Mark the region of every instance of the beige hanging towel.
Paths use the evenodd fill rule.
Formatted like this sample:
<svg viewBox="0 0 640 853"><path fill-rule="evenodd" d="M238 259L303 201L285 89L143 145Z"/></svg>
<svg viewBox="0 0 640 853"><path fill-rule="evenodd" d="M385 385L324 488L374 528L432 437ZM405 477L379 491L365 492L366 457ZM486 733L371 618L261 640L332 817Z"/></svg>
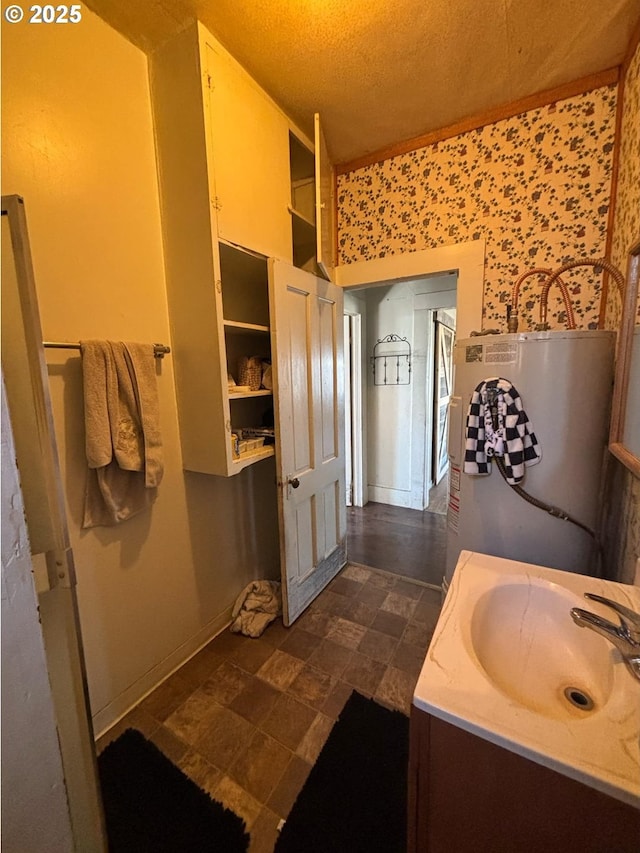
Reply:
<svg viewBox="0 0 640 853"><path fill-rule="evenodd" d="M107 341L81 341L84 399L86 455L89 468L85 496L83 527L110 526L120 523L144 510L155 500L163 472L163 458L153 344L128 343Z"/></svg>

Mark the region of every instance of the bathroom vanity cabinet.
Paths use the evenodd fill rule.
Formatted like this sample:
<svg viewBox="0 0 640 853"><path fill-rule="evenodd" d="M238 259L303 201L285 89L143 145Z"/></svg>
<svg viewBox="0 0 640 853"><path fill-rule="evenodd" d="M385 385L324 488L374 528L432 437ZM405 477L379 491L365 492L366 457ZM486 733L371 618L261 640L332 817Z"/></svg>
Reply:
<svg viewBox="0 0 640 853"><path fill-rule="evenodd" d="M186 470L228 477L275 453L273 444L240 454L234 453L233 433L240 428L272 425L273 393L268 389L239 393L229 392L228 374L239 384L238 359L244 356L270 360L274 343L269 312L269 258L273 258L331 278L333 233L324 218L333 212L333 177L323 175L315 153L324 153L323 169L328 161L317 116L314 145L198 21L150 55L150 76L162 211L166 279L183 462Z"/></svg>
<svg viewBox="0 0 640 853"><path fill-rule="evenodd" d="M640 810L468 732L413 706L411 710L408 806L408 851L413 853L554 853L561 851L636 853L640 846Z"/></svg>

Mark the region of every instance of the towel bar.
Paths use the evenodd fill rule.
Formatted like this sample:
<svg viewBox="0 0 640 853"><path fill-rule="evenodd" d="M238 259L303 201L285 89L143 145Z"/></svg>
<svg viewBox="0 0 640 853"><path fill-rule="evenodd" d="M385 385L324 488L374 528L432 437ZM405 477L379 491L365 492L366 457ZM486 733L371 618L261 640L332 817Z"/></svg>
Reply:
<svg viewBox="0 0 640 853"><path fill-rule="evenodd" d="M80 350L81 346L80 343L64 342L54 342L44 341L42 345L46 348L52 348L75 349ZM170 347L159 343L154 343L154 358L163 358L165 354L169 354L171 351Z"/></svg>

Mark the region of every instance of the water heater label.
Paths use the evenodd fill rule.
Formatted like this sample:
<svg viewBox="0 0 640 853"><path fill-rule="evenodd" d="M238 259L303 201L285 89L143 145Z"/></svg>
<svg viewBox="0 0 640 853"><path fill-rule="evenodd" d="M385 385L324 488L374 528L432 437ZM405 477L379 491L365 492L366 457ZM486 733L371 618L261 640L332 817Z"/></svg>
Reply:
<svg viewBox="0 0 640 853"><path fill-rule="evenodd" d="M518 349L518 343L506 342L504 343L494 343L485 345L484 362L488 364L493 363L508 364L515 363L517 359Z"/></svg>
<svg viewBox="0 0 640 853"><path fill-rule="evenodd" d="M460 479L461 469L455 465L450 465L450 491L452 492L459 493L460 489Z"/></svg>
<svg viewBox="0 0 640 853"><path fill-rule="evenodd" d="M513 342L477 344L467 345L464 349L464 362L469 363L502 364L511 364L517 362L518 344Z"/></svg>
<svg viewBox="0 0 640 853"><path fill-rule="evenodd" d="M472 345L466 346L465 351L465 361L468 363L475 363L483 361L483 344L478 344L476 345Z"/></svg>

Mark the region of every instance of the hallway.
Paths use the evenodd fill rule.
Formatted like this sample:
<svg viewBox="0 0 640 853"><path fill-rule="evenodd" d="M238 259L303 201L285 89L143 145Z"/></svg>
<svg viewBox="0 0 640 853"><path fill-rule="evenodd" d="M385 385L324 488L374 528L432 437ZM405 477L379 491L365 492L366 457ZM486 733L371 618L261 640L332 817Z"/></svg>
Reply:
<svg viewBox="0 0 640 853"><path fill-rule="evenodd" d="M409 713L414 687L440 611L440 593L415 582L382 572L348 564L288 630L278 618L257 640L224 631L155 690L98 741L98 752L130 726L139 730L204 790L244 819L251 834L250 853L272 853L279 821L287 816L344 705L354 689L388 707Z"/></svg>
<svg viewBox="0 0 640 853"><path fill-rule="evenodd" d="M444 574L446 541L446 513L448 493L448 480L446 475L438 485L431 489L429 509L422 511L370 502L364 507L347 507L347 546L349 560L354 563L378 569L428 584L439 588Z"/></svg>

